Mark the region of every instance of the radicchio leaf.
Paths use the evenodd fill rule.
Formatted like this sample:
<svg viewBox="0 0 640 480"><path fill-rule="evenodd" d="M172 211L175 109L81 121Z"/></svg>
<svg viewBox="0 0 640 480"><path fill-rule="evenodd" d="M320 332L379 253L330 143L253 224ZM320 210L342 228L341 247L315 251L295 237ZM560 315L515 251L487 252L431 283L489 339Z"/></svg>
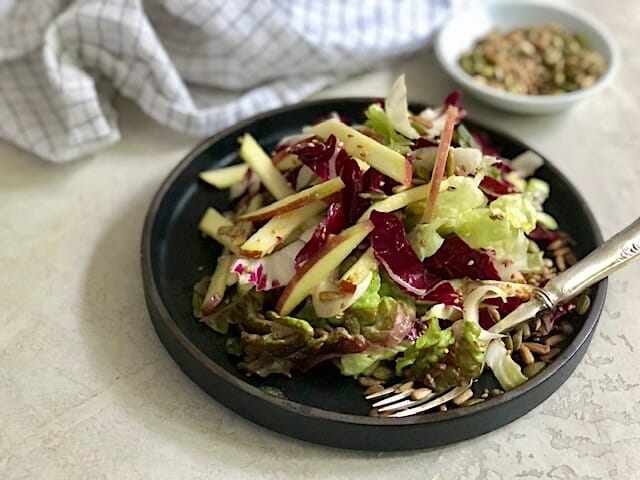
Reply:
<svg viewBox="0 0 640 480"><path fill-rule="evenodd" d="M389 195L393 193L392 188L398 185L400 183L393 179L373 168L369 168L363 175L362 181L363 185L362 191L367 192L383 193Z"/></svg>
<svg viewBox="0 0 640 480"><path fill-rule="evenodd" d="M425 259L423 263L426 269L431 273L445 279L463 278L466 277L476 280L500 280L500 277L493 264L491 257L480 249L473 249L458 236L454 234L446 238L442 245L434 255Z"/></svg>
<svg viewBox="0 0 640 480"><path fill-rule="evenodd" d="M412 150L416 150L421 148L432 147L437 147L437 143L428 139L424 137L417 138L419 139L414 140L413 144L411 148Z"/></svg>
<svg viewBox="0 0 640 480"><path fill-rule="evenodd" d="M336 168L338 176L341 178L345 186L340 192L342 207L345 213L346 227L355 224L362 214L368 208L368 202L359 195L363 190L363 173L355 160L348 155L345 151L341 149L336 158Z"/></svg>
<svg viewBox="0 0 640 480"><path fill-rule="evenodd" d="M460 109L462 108L462 100L463 96L461 90L454 90L448 94L445 98L443 102L445 106L450 106L448 105L454 106Z"/></svg>
<svg viewBox="0 0 640 480"><path fill-rule="evenodd" d="M508 297L504 303L500 297L491 298L483 300L483 304L496 306L500 317L503 318L514 310L525 301L523 299L516 296ZM493 317L489 312L487 308L480 308L479 313L479 324L484 329L488 329L498 322Z"/></svg>
<svg viewBox="0 0 640 480"><path fill-rule="evenodd" d="M397 216L392 213L388 213L373 211L370 218L374 225L374 229L370 235L372 247L376 258L390 277L402 290L411 295L419 298L425 296L432 285L438 282L439 278L427 273L409 242L403 225Z"/></svg>
<svg viewBox="0 0 640 480"><path fill-rule="evenodd" d="M494 200L500 196L513 193L519 193L518 189L512 184L505 179L499 180L489 176L484 176L479 186L480 189L488 196L490 200Z"/></svg>
<svg viewBox="0 0 640 480"><path fill-rule="evenodd" d="M341 203L332 203L328 208L325 217L316 228L312 236L300 250L295 258L295 265L296 271L304 263L325 244L327 239L330 234L336 234L342 231L345 226L345 217L343 207Z"/></svg>
<svg viewBox="0 0 640 480"><path fill-rule="evenodd" d="M549 230L539 223L538 222L535 229L527 234L529 238L535 241L538 246L544 249L548 245L552 242L561 238L561 236L558 232Z"/></svg>
<svg viewBox="0 0 640 480"><path fill-rule="evenodd" d="M436 304L441 303L448 306L461 307L461 302L460 295L456 292L451 283L445 281L441 281L429 290L420 300L424 302L434 303Z"/></svg>
<svg viewBox="0 0 640 480"><path fill-rule="evenodd" d="M292 153L296 154L302 163L312 170L315 174L323 180L327 180L331 177L330 167L332 159L335 157L337 148L337 140L334 135L330 135L324 143L315 138L312 141L298 144L292 148Z"/></svg>
<svg viewBox="0 0 640 480"><path fill-rule="evenodd" d="M456 125L459 124L466 115L466 111L462 105L463 96L462 91L458 90L454 90L447 95L444 100L442 110L444 113L449 105L457 108L458 112L455 122Z"/></svg>
<svg viewBox="0 0 640 480"><path fill-rule="evenodd" d="M481 131L472 131L471 134L473 138L482 151L483 154L497 157L501 157L501 152L499 148L494 145L488 133Z"/></svg>

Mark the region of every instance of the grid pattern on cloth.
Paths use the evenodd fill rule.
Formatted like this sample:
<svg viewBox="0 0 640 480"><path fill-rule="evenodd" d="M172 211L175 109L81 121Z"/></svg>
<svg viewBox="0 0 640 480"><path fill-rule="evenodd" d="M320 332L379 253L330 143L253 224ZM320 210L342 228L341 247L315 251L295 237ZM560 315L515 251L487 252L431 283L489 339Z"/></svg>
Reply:
<svg viewBox="0 0 640 480"><path fill-rule="evenodd" d="M394 56L406 54L423 47L456 0L42 0L7 0L0 12L0 137L53 162L64 162L93 152L121 138L110 102L114 91L134 100L149 116L173 129L197 136L210 134L251 115L294 102L346 76L364 70Z"/></svg>

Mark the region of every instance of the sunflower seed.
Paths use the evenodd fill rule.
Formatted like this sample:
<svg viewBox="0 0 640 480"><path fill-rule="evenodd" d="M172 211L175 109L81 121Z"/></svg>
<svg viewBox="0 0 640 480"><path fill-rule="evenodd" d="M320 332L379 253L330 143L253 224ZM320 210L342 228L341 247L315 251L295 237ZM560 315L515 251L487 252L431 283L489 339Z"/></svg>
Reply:
<svg viewBox="0 0 640 480"><path fill-rule="evenodd" d="M513 349L514 351L519 350L522 343L522 330L517 330L514 334L510 335L513 343Z"/></svg>
<svg viewBox="0 0 640 480"><path fill-rule="evenodd" d="M413 388L414 381L409 381L399 386L396 390L396 392L401 393L409 390Z"/></svg>
<svg viewBox="0 0 640 480"><path fill-rule="evenodd" d="M431 389L425 388L420 388L415 390L414 390L411 395L411 399L415 401L418 401L423 399L427 397L433 393Z"/></svg>
<svg viewBox="0 0 640 480"><path fill-rule="evenodd" d="M527 378L531 378L538 374L546 367L546 363L542 361L538 361L528 365L523 368L523 373Z"/></svg>
<svg viewBox="0 0 640 480"><path fill-rule="evenodd" d="M385 388L380 384L375 384L370 386L365 390L364 394L367 395L369 395L375 393L377 393L383 390Z"/></svg>
<svg viewBox="0 0 640 480"><path fill-rule="evenodd" d="M518 350L523 361L526 365L529 365L535 362L535 359L531 351L528 347L523 344L522 344Z"/></svg>
<svg viewBox="0 0 640 480"><path fill-rule="evenodd" d="M541 360L547 363L549 363L556 356L561 352L561 348L555 347L550 350L548 354L542 355L540 357Z"/></svg>
<svg viewBox="0 0 640 480"><path fill-rule="evenodd" d="M378 385L378 386L381 385L382 381L378 379L370 377L362 376L358 379L359 384L364 387L370 387Z"/></svg>
<svg viewBox="0 0 640 480"><path fill-rule="evenodd" d="M545 344L549 346L549 347L553 347L559 344L565 340L566 336L562 334L557 334L549 337L545 340Z"/></svg>
<svg viewBox="0 0 640 480"><path fill-rule="evenodd" d="M533 353L537 355L543 355L549 353L550 349L549 345L533 342L525 342L524 341L523 346L525 346Z"/></svg>
<svg viewBox="0 0 640 480"><path fill-rule="evenodd" d="M452 401L454 404L459 406L465 403L465 402L473 397L473 393L471 389L469 388L453 399Z"/></svg>
<svg viewBox="0 0 640 480"><path fill-rule="evenodd" d="M591 301L589 295L583 294L576 300L576 312L580 315L584 315L588 310L590 306Z"/></svg>

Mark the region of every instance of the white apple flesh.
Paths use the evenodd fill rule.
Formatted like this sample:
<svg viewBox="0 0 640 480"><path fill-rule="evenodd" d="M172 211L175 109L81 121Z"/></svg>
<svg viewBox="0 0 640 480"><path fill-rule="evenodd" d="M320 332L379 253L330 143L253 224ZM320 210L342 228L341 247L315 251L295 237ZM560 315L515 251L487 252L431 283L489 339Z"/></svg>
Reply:
<svg viewBox="0 0 640 480"><path fill-rule="evenodd" d="M209 207L201 219L198 228L205 234L213 238L226 248L235 253L239 253L239 249L237 244L233 243L228 235L224 235L220 233L220 228L225 227L231 228L235 225L232 222L215 209L211 207Z"/></svg>
<svg viewBox="0 0 640 480"><path fill-rule="evenodd" d="M236 165L204 171L200 173L199 177L207 183L219 189L225 189L242 181L249 168L247 164L239 164L241 165Z"/></svg>
<svg viewBox="0 0 640 480"><path fill-rule="evenodd" d="M319 249L316 253L303 264L288 283L277 304L276 311L281 315L287 315L309 295L310 295L321 282L330 277L334 269L338 267L357 246L364 240L374 227L372 221L366 221L355 225L328 239L324 246Z"/></svg>
<svg viewBox="0 0 640 480"><path fill-rule="evenodd" d="M363 221L368 219L373 211L385 212L388 213L401 209L414 202L427 199L430 191L430 184L427 184L409 189L390 196L383 200L376 202L364 212L358 221Z"/></svg>
<svg viewBox="0 0 640 480"><path fill-rule="evenodd" d="M211 277L208 288L203 300L202 309L203 315L207 315L213 312L215 308L222 300L227 287L227 280L229 276L229 272L233 261L233 256L227 252L223 252L218 258L215 270Z"/></svg>
<svg viewBox="0 0 640 480"><path fill-rule="evenodd" d="M327 197L339 191L344 188L344 184L340 177L336 177L298 192L276 201L264 207L252 212L246 213L238 217L238 220L259 221L271 218L294 210Z"/></svg>
<svg viewBox="0 0 640 480"><path fill-rule="evenodd" d="M333 134L338 140L342 142L347 153L359 161L363 161L382 173L405 185L410 185L412 181L412 167L410 163L404 156L371 138L337 120L332 118L310 128L315 134L324 139Z"/></svg>
<svg viewBox="0 0 640 480"><path fill-rule="evenodd" d="M249 166L254 173L258 176L265 187L276 199L281 199L286 197L295 193L293 189L282 174L273 164L271 159L253 137L247 132L241 139L240 156Z"/></svg>
<svg viewBox="0 0 640 480"><path fill-rule="evenodd" d="M372 248L370 246L359 258L343 275L339 280L338 285L341 291L351 293L355 292L358 287L365 279L369 275L378 267L378 263L376 259Z"/></svg>
<svg viewBox="0 0 640 480"><path fill-rule="evenodd" d="M255 232L240 248L241 254L249 257L258 258L271 253L276 247L284 242L298 229L309 220L326 208L326 204L321 201L316 201L312 203L286 213L273 217L264 225Z"/></svg>

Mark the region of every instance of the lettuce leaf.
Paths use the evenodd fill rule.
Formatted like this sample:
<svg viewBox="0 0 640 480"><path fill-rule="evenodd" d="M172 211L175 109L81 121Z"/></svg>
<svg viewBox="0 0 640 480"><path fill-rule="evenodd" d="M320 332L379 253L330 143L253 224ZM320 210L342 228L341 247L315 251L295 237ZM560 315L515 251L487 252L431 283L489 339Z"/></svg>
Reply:
<svg viewBox="0 0 640 480"><path fill-rule="evenodd" d="M410 150L411 140L402 135L396 131L391 121L382 107L378 104L371 104L365 112L367 119L365 125L383 138L386 145L400 153L406 155Z"/></svg>
<svg viewBox="0 0 640 480"><path fill-rule="evenodd" d="M409 113L407 101L407 92L404 73L395 80L385 100L385 111L390 122L395 130L410 139L415 139L421 136L412 126L409 120Z"/></svg>
<svg viewBox="0 0 640 480"><path fill-rule="evenodd" d="M465 213L458 224L453 231L474 249L494 249L498 258L506 261L513 262L518 270L527 270L529 266L527 256L529 243L527 238L523 232L514 227L508 218L494 216L488 208L479 208Z"/></svg>
<svg viewBox="0 0 640 480"><path fill-rule="evenodd" d="M479 339L481 329L479 325L459 319L450 327L441 331L437 339L437 343L433 344L434 339L425 340L426 348L418 349L415 361L404 373L421 380L437 394L456 386L464 385L481 375L486 344ZM435 325L438 321L431 321L429 329ZM438 333L436 328L433 336Z"/></svg>
<svg viewBox="0 0 640 480"><path fill-rule="evenodd" d="M519 365L514 361L504 345L501 341L491 341L486 351L485 360L487 365L492 371L502 387L508 391L527 381L527 377L524 376Z"/></svg>
<svg viewBox="0 0 640 480"><path fill-rule="evenodd" d="M343 355L337 363L342 375L357 377L361 375L370 375L380 363L381 361L393 359L398 353L404 350L404 346L397 346L393 348L385 348L376 346L372 346L361 353L349 354Z"/></svg>
<svg viewBox="0 0 640 480"><path fill-rule="evenodd" d="M397 300L388 296L382 296L376 311L349 308L349 313L356 319L359 325L360 333L368 340L376 344L389 347L393 347L399 344L411 329L416 320L415 307L413 304Z"/></svg>
<svg viewBox="0 0 640 480"><path fill-rule="evenodd" d="M530 200L527 195L521 194L509 194L501 196L488 205L492 215L506 218L515 229L528 233L536 228L537 213L532 202Z"/></svg>
<svg viewBox="0 0 640 480"><path fill-rule="evenodd" d="M381 298L379 292L381 284L380 274L377 269L372 272L372 278L364 294L350 306L351 309L371 310L376 310L380 304Z"/></svg>
<svg viewBox="0 0 640 480"><path fill-rule="evenodd" d="M438 362L442 360L455 340L452 329L448 328L442 331L438 318L431 317L427 330L416 339L415 343L411 345L404 351L403 355L396 359L396 375L402 376L404 369L410 366L412 373L425 371Z"/></svg>

